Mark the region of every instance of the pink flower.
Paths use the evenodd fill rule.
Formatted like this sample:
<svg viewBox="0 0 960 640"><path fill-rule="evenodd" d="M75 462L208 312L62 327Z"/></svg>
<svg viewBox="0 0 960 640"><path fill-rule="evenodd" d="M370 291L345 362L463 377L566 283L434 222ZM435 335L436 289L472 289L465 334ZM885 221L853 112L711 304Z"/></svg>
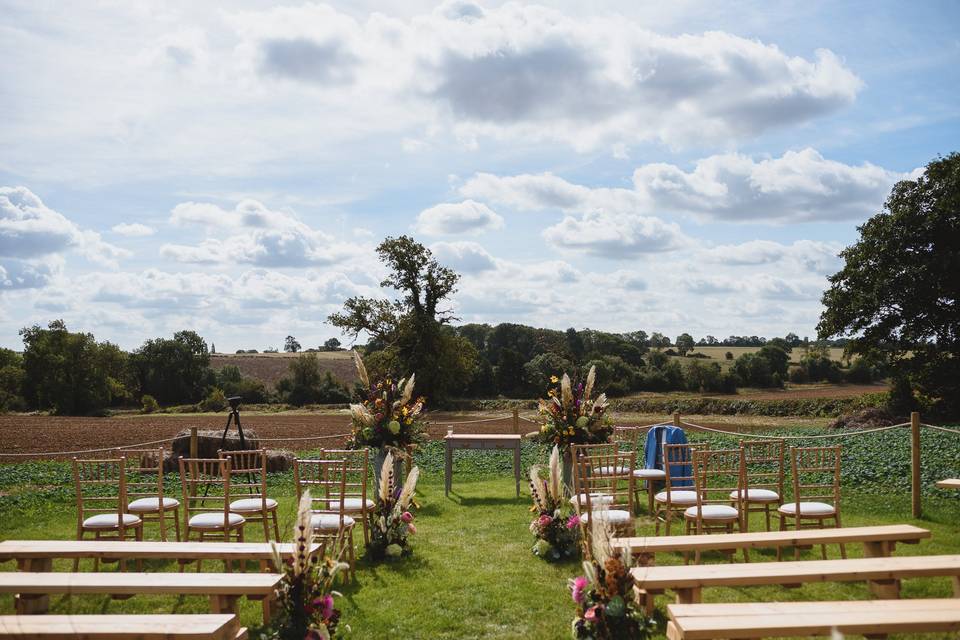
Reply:
<svg viewBox="0 0 960 640"><path fill-rule="evenodd" d="M588 608L584 614L584 618L589 622L595 622L599 616L599 605Z"/></svg>
<svg viewBox="0 0 960 640"><path fill-rule="evenodd" d="M319 598L314 599L313 604L314 607L320 610L321 618L328 619L332 616L334 607L334 601L331 594L327 594Z"/></svg>
<svg viewBox="0 0 960 640"><path fill-rule="evenodd" d="M549 525L553 520L551 516L544 514L539 517L538 523L541 527L545 527Z"/></svg>
<svg viewBox="0 0 960 640"><path fill-rule="evenodd" d="M411 534L416 534L416 528L414 524L410 523L408 525L408 532Z"/></svg>
<svg viewBox="0 0 960 640"><path fill-rule="evenodd" d="M580 525L580 518L578 514L573 514L567 521L566 526L568 529L572 529Z"/></svg>
<svg viewBox="0 0 960 640"><path fill-rule="evenodd" d="M401 519L406 523L410 523L414 518L413 514L408 511L404 511L401 515Z"/></svg>
<svg viewBox="0 0 960 640"><path fill-rule="evenodd" d="M583 576L579 576L571 581L572 600L576 603L581 603L583 599L583 592L588 583L586 578Z"/></svg>

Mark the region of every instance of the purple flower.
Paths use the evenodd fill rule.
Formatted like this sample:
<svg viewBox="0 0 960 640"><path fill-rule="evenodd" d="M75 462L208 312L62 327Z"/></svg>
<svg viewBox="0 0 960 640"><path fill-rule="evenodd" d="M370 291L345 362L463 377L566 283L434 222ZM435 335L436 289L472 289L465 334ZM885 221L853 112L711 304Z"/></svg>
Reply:
<svg viewBox="0 0 960 640"><path fill-rule="evenodd" d="M552 522L553 518L548 515L544 514L539 517L538 523L542 527L546 527Z"/></svg>
<svg viewBox="0 0 960 640"><path fill-rule="evenodd" d="M332 595L328 594L316 599L312 602L314 607L320 610L321 618L328 619L332 616L334 607L334 601Z"/></svg>
<svg viewBox="0 0 960 640"><path fill-rule="evenodd" d="M584 617L588 622L592 622L596 621L599 616L599 605L596 605L586 610Z"/></svg>
<svg viewBox="0 0 960 640"><path fill-rule="evenodd" d="M571 581L572 600L579 605L583 600L583 593L586 588L588 583L586 578L583 576L578 576Z"/></svg>
<svg viewBox="0 0 960 640"><path fill-rule="evenodd" d="M410 523L414 518L413 514L408 511L404 511L401 515L401 519L406 523Z"/></svg>
<svg viewBox="0 0 960 640"><path fill-rule="evenodd" d="M578 514L574 514L567 520L566 527L569 529L573 529L578 526L579 526L580 522L580 518Z"/></svg>

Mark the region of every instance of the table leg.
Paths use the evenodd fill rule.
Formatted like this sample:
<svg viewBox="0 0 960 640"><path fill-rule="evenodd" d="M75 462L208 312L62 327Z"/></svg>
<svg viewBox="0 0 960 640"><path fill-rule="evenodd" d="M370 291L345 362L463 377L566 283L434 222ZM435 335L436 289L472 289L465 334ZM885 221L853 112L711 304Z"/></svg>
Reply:
<svg viewBox="0 0 960 640"><path fill-rule="evenodd" d="M518 443L514 450L514 469L516 485L516 496L520 498L521 468L521 450Z"/></svg>
<svg viewBox="0 0 960 640"><path fill-rule="evenodd" d="M452 487L452 449L450 441L447 439L445 446L445 474L444 478L445 480L445 495L448 495Z"/></svg>
<svg viewBox="0 0 960 640"><path fill-rule="evenodd" d="M19 595L16 602L16 612L23 615L36 614L44 614L48 612L49 608L49 595L43 594ZM52 558L31 558L27 559L18 560L18 570L29 572L51 572L53 562Z"/></svg>

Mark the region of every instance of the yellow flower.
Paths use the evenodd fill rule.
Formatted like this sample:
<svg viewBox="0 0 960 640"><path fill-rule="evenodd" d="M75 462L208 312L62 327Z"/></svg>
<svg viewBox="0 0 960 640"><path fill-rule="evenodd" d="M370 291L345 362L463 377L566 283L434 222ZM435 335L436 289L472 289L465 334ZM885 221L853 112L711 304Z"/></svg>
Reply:
<svg viewBox="0 0 960 640"><path fill-rule="evenodd" d="M550 379L551 383L556 383L560 380L559 379L556 375L552 375Z"/></svg>
<svg viewBox="0 0 960 640"><path fill-rule="evenodd" d="M412 418L410 418L408 417L405 421L406 424L408 425L412 424Z"/></svg>

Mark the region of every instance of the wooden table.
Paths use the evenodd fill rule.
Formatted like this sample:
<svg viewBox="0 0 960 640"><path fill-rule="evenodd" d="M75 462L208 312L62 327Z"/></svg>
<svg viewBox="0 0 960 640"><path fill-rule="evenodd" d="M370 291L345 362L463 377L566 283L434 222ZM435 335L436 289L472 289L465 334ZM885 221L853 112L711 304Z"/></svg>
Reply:
<svg viewBox="0 0 960 640"><path fill-rule="evenodd" d="M522 436L518 434L456 434L448 433L445 437L445 495L448 495L452 487L453 461L453 453L455 449L497 450L512 449L514 456L514 471L517 497L520 497L521 467L520 462L521 444Z"/></svg>
<svg viewBox="0 0 960 640"><path fill-rule="evenodd" d="M936 487L943 489L953 489L960 490L960 478L953 478L949 479L946 479L936 482Z"/></svg>

